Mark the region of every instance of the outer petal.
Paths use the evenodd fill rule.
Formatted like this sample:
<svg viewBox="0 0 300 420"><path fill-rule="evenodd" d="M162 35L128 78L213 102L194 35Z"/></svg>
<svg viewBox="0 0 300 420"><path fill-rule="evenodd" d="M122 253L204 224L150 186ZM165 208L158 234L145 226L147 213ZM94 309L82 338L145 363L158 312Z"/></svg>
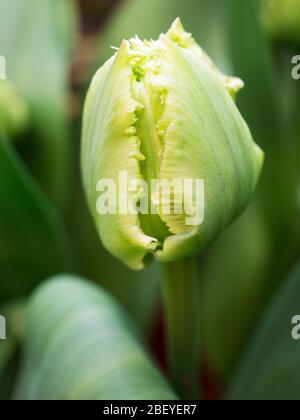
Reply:
<svg viewBox="0 0 300 420"><path fill-rule="evenodd" d="M244 87L244 82L240 78L228 76L222 73L215 65L211 59L201 47L197 43L192 36L192 34L185 32L182 24L179 18L177 18L172 25L170 29L166 34L168 38L174 42L179 46L183 48L191 51L197 55L199 59L205 61L210 68L214 70L232 97L235 98L236 94Z"/></svg>
<svg viewBox="0 0 300 420"><path fill-rule="evenodd" d="M144 234L140 227L140 222L137 215L128 214L124 215L120 214L119 203L117 199L117 214L101 216L96 209L99 193L95 190L100 179L111 179L119 186L119 171L128 171L128 182L132 179L141 180L140 161L144 159L140 151L140 140L135 134L136 113L140 110L141 105L133 99L132 90L132 83L133 77L132 70L128 63L128 51L129 45L127 41L123 41L118 54L107 62L98 72L95 76L90 87L85 105L82 142L82 171L88 202L99 233L105 247L115 256L134 269L143 269L143 259L149 252L153 252L158 245L158 240ZM139 190L128 193L128 201L137 202L139 198Z"/></svg>
<svg viewBox="0 0 300 420"><path fill-rule="evenodd" d="M166 99L165 111L160 123L165 130L163 151L160 170L160 178L171 180L175 178L203 179L205 183L205 219L203 224L197 227L184 226L184 215L175 217L163 215L160 216L174 235L166 238L162 250L157 251L156 256L158 260L166 262L190 256L204 250L229 223L241 212L250 199L256 185L263 161L263 153L253 141L249 130L218 73L211 65L192 49L180 46L163 34L161 40L168 50L168 60L164 60L160 73L168 78L168 92Z"/></svg>

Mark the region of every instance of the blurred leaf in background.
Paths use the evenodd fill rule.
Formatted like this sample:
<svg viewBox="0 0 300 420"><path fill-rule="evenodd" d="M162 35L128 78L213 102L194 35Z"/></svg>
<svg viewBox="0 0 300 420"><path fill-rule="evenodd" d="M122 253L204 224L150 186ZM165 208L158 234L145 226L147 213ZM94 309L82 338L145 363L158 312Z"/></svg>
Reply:
<svg viewBox="0 0 300 420"><path fill-rule="evenodd" d="M63 227L52 207L24 166L8 141L0 133L0 260L0 302L26 295L42 280L50 275L70 269L70 245Z"/></svg>
<svg viewBox="0 0 300 420"><path fill-rule="evenodd" d="M29 110L26 102L18 93L15 87L12 83L5 79L0 80L0 130L4 132L7 136L13 139L16 139L23 134L27 130L29 123Z"/></svg>
<svg viewBox="0 0 300 420"><path fill-rule="evenodd" d="M297 0L261 0L262 2L263 21L270 36L278 42L300 44L300 2Z"/></svg>
<svg viewBox="0 0 300 420"><path fill-rule="evenodd" d="M265 299L274 244L272 234L271 222L266 220L267 212L262 211L264 207L271 208L270 195L274 206L274 194L280 188L268 185L274 180L270 176L274 170L270 165L270 156L278 152L281 130L280 98L276 78L276 74L269 47L259 24L258 11L253 0L242 2L235 0L224 0L225 13L223 22L224 32L228 45L229 57L234 68L234 73L243 79L246 87L239 93L238 106L249 125L255 139L263 148L266 154L264 171L259 185L260 201L257 193L255 201L237 222L233 224L213 248L206 262L203 293L205 340L209 364L226 380L235 365L262 308ZM268 218L273 218L274 208Z"/></svg>
<svg viewBox="0 0 300 420"><path fill-rule="evenodd" d="M200 45L206 49L208 53L214 57L214 60L217 65L226 69L227 62L226 51L223 35L220 26L222 14L224 12L222 3L217 0L206 1L204 0L181 0L177 1L171 0L123 0L111 20L104 34L103 47L101 51L100 64L102 63L112 55L111 46L119 47L121 43L122 39L128 39L136 34L142 39L157 39L158 35L165 32L176 18L180 17L186 29L191 32Z"/></svg>
<svg viewBox="0 0 300 420"><path fill-rule="evenodd" d="M177 397L153 365L143 348L129 318L112 298L100 288L93 286L82 280L69 276L53 279L36 292L29 305L27 316L25 359L16 394L16 399L53 400L80 400L84 399L93 400L105 399L110 400L121 399L148 400L157 399L173 400Z"/></svg>
<svg viewBox="0 0 300 420"><path fill-rule="evenodd" d="M285 265L293 250L285 244L295 245L295 239L299 237L299 215L295 198L295 192L297 181L296 173L299 163L299 157L295 156L296 146L295 138L291 137L289 128L284 124L285 120L284 116L285 112L283 97L285 93L279 82L278 74L268 41L259 22L259 14L258 1L252 0L246 3L242 3L237 0L228 0L228 28L232 59L235 70L246 83L246 87L238 99L238 104L242 112L246 115L255 139L262 145L266 155L265 169L260 190L260 203L265 214L265 223L269 228L275 253L282 256L276 263ZM279 275L281 276L283 268L278 266ZM287 74L291 75L288 68Z"/></svg>
<svg viewBox="0 0 300 420"><path fill-rule="evenodd" d="M272 239L275 263L279 264L278 273L281 278L291 262L291 254L294 258L298 255L300 232L299 207L296 198L296 192L299 179L299 171L300 157L298 153L299 143L298 134L295 130L296 123L286 117L286 102L293 101L289 94L293 95L292 90L298 91L291 76L291 58L286 56L282 63L275 66L274 52L268 42L267 37L259 23L259 14L258 1L252 0L241 8L241 3L236 0L230 0L230 7L228 11L230 29L229 34L235 71L247 80L247 85L244 92L240 97L239 106L248 117L250 126L254 135L263 146L267 156L264 176L262 181L259 200L265 213L265 223L269 228ZM280 66L282 66L289 82L290 88L283 81L283 77L280 73ZM298 116L293 111L294 118L298 122ZM238 40L235 33L240 33Z"/></svg>
<svg viewBox="0 0 300 420"><path fill-rule="evenodd" d="M226 0L226 21L229 49L235 73L245 81L245 89L239 94L238 105L249 124L256 140L262 146L266 153L265 169L255 201L237 223L230 228L212 250L206 269L204 292L204 301L206 341L210 363L227 377L237 361L250 333L266 302L289 270L299 251L300 240L299 209L296 198L299 168L296 135L285 123L283 94L286 93L278 80L277 70L270 46L259 22L259 9L257 1L241 2L237 0ZM285 70L290 76L290 69Z"/></svg>
<svg viewBox="0 0 300 420"><path fill-rule="evenodd" d="M68 78L70 62L70 54L76 28L75 2L71 0L0 0L0 54L6 58L7 76L15 85L19 92L28 103L30 109L32 122L32 130L23 147L24 154L40 184L56 204L61 204L66 197L66 192L68 188L70 155L67 120L68 90Z"/></svg>
<svg viewBox="0 0 300 420"><path fill-rule="evenodd" d="M268 272L271 257L269 239L259 211L255 206L251 205L240 219L229 228L211 249L206 262L203 273L205 282L202 289L204 321L204 344L206 357L209 364L221 377L228 378L238 359L252 330L254 324L257 318L257 314L261 309L265 294L265 278Z"/></svg>
<svg viewBox="0 0 300 420"><path fill-rule="evenodd" d="M292 335L292 329L297 326L292 323L294 317L300 315L300 266L299 264L287 280L280 288L277 295L264 315L259 327L246 351L241 363L234 376L229 388L227 398L235 400L299 400L300 396L300 366L299 362L300 346L300 340L296 341Z"/></svg>

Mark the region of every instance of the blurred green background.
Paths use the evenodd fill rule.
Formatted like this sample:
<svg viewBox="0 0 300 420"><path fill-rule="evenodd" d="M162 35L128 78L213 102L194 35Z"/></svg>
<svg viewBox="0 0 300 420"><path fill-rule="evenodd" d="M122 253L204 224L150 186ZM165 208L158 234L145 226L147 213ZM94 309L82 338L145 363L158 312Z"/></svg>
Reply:
<svg viewBox="0 0 300 420"><path fill-rule="evenodd" d="M243 78L245 85L237 100L238 107L249 125L255 140L265 150L266 160L263 174L256 194L246 212L227 229L208 252L199 258L202 305L202 379L205 398L291 398L300 399L300 344L290 338L292 316L300 312L300 273L297 262L300 252L300 82L292 78L292 57L300 53L300 0L45 0L0 0L0 54L6 58L7 80L0 80L0 313L6 316L8 339L0 343L0 398L12 398L19 373L23 344L28 332L24 322L29 297L38 286L52 276L63 273L73 273L101 286L128 312L142 334L147 351L164 372L163 342L159 287L161 275L159 265L153 264L142 272L132 272L107 253L101 245L87 209L81 185L79 159L82 105L91 76L112 54L111 46L118 47L122 39L138 34L142 38L156 38L158 34L167 30L174 19L179 16L185 27L211 56L222 71ZM22 399L22 391L34 380L41 384L42 394L32 390L26 398L49 398L53 395L44 383L47 376L34 379L28 366L16 393ZM42 314L44 306L36 304L31 313ZM88 394L76 390L71 396L86 398ZM156 381L151 371L148 388ZM112 385L110 397L117 394L116 385ZM27 357L36 350L27 345ZM146 367L135 366L137 376ZM49 311L54 313L56 303L54 299ZM131 350L126 338L124 352ZM169 399L173 395L161 385ZM59 351L64 352L71 348L66 345ZM36 346L46 346L46 337L44 344L37 341ZM43 330L43 324L36 326L30 327ZM109 381L118 381L112 373Z"/></svg>

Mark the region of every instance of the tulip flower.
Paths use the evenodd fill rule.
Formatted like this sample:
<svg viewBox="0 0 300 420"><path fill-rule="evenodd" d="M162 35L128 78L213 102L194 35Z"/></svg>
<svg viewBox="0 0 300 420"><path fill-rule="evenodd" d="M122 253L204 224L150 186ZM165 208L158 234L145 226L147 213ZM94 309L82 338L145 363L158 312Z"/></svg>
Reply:
<svg viewBox="0 0 300 420"><path fill-rule="evenodd" d="M164 286L169 362L173 384L181 397L196 398L199 360L199 283L192 257L205 250L230 223L238 216L248 203L255 189L263 163L263 153L253 140L250 132L234 101L235 95L243 86L242 80L223 75L177 19L167 33L160 36L158 40L143 41L136 37L123 41L114 56L101 67L93 79L86 99L83 122L82 149L82 173L88 203L103 244L112 254L133 269L141 269L152 259L162 262L166 272Z"/></svg>
<svg viewBox="0 0 300 420"><path fill-rule="evenodd" d="M244 84L240 79L227 77L218 70L210 59L183 28L178 18L167 34L163 35L156 41L142 41L137 37L123 41L116 54L102 66L93 79L87 96L84 113L82 147L82 170L87 199L103 244L111 253L133 269L141 269L151 256L160 262L172 262L195 255L205 250L248 203L255 188L262 167L263 153L253 141L251 134L233 99L236 93ZM152 192L150 199L152 206L156 196L156 212L123 212L124 206L138 206L152 180L170 181L177 180L203 181L204 194L196 195L196 188L190 190L190 207L195 209L200 196L203 203L204 217L194 226L185 222L188 218L183 205L182 213L173 210L179 208L176 193L171 194L170 202L171 212L162 212L162 194L157 190ZM97 208L101 187L98 182L104 179L114 181L118 188L108 191L108 197L119 192L117 200L111 198L115 211L109 214L100 214ZM120 173L126 174L132 185L127 193L120 193Z"/></svg>

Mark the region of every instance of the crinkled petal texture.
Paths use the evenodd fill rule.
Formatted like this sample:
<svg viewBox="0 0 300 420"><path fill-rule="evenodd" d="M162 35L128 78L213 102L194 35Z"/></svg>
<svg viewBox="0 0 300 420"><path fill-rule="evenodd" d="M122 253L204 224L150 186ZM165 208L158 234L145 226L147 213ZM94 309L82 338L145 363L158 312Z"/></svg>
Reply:
<svg viewBox="0 0 300 420"><path fill-rule="evenodd" d="M162 262L169 262L195 255L209 246L217 236L246 206L255 188L263 162L263 153L253 141L251 134L233 100L234 95L244 85L239 79L227 77L220 73L208 57L176 20L169 32L157 41L140 41L137 37L123 42L118 52L98 71L91 84L85 105L82 146L82 164L83 178L89 204L101 238L107 249L131 268L141 269L149 255ZM157 214L140 215L133 212L125 214L122 200L126 200L134 206L140 203L145 191L139 184L118 201L120 174L127 172L128 181L135 180L146 183L150 189L152 179L167 180L204 180L204 220L200 225L188 226L184 204L181 212L163 212L161 193L155 194L158 199ZM97 186L101 179L112 179L117 187L116 214L100 214L97 210L98 191ZM178 205L178 195L172 194L171 199L171 210ZM193 188L190 199L195 207L199 198Z"/></svg>

